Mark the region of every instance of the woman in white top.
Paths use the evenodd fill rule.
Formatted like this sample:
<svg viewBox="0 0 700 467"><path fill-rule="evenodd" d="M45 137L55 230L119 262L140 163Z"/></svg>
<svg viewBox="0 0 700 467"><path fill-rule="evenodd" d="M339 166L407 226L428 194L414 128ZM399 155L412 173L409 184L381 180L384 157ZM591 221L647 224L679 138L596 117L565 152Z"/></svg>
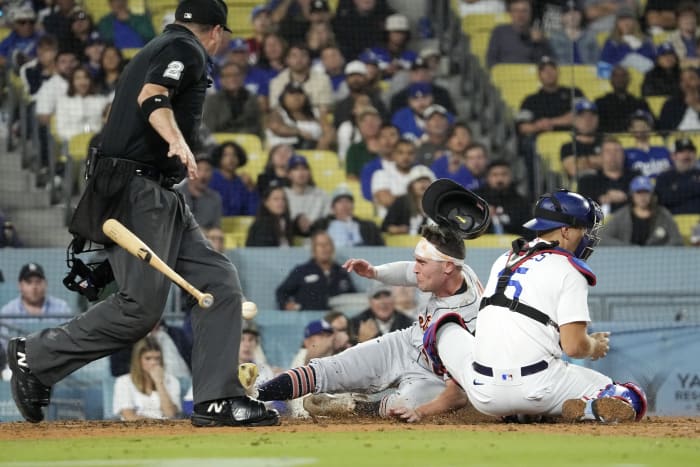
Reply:
<svg viewBox="0 0 700 467"><path fill-rule="evenodd" d="M181 410L180 395L180 384L176 377L164 372L161 348L155 339L151 337L145 337L136 343L133 348L130 373L119 377L115 381L113 400L113 412L125 421L149 418L154 419L174 418Z"/></svg>
<svg viewBox="0 0 700 467"><path fill-rule="evenodd" d="M313 109L309 96L305 93L301 83L293 82L287 84L279 98L279 104L269 115L266 132L266 140L269 147L279 144L288 144L297 149L328 149L334 138L332 129L328 123L321 120Z"/></svg>
<svg viewBox="0 0 700 467"><path fill-rule="evenodd" d="M66 95L58 97L56 112L56 131L61 139L67 140L81 133L98 133L102 126L102 114L105 107L109 102L109 98L98 93L92 75L86 67L81 67L74 70L69 79L69 86Z"/></svg>

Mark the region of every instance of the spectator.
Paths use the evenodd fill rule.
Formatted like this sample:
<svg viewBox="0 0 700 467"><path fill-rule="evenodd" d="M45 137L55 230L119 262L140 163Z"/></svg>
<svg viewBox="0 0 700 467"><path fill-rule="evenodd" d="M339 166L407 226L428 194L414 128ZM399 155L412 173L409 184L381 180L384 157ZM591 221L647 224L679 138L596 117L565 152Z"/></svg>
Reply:
<svg viewBox="0 0 700 467"><path fill-rule="evenodd" d="M311 232L322 230L326 231L336 247L369 246L381 246L385 244L380 231L374 222L370 220L359 219L354 214L354 197L351 191L346 187L341 186L334 190L331 199L331 214L315 222L310 228Z"/></svg>
<svg viewBox="0 0 700 467"><path fill-rule="evenodd" d="M220 193L209 187L213 175L214 165L212 159L205 153L201 153L196 156L198 178L194 179L186 179L175 187L181 193L186 203L193 214L197 222L202 228L207 229L221 226L222 206L222 199Z"/></svg>
<svg viewBox="0 0 700 467"><path fill-rule="evenodd" d="M75 0L55 0L50 8L48 13L43 18L42 24L44 32L52 35L58 38L62 38L66 37L70 34L72 22L72 14L76 6Z"/></svg>
<svg viewBox="0 0 700 467"><path fill-rule="evenodd" d="M20 295L3 306L0 310L0 318L11 315L34 316L68 315L73 313L67 303L63 300L47 294L47 280L42 266L37 263L31 262L22 266L18 279L18 287ZM10 323L9 319L3 318L3 322Z"/></svg>
<svg viewBox="0 0 700 467"><path fill-rule="evenodd" d="M646 6L644 14L644 18L651 33L656 34L661 33L665 30L670 30L674 29L677 23L681 18L680 6L681 0L649 0L645 2Z"/></svg>
<svg viewBox="0 0 700 467"><path fill-rule="evenodd" d="M349 178L359 179L362 168L374 158L380 149L380 145L379 136L382 123L381 118L378 111L372 107L366 107L358 113L358 131L361 136L360 142L351 144L348 150L345 160L346 173Z"/></svg>
<svg viewBox="0 0 700 467"><path fill-rule="evenodd" d="M378 146L375 158L365 164L360 171L360 182L363 197L370 202L373 199L371 186L372 178L375 172L379 170L393 168L394 165L392 157L394 149L400 138L398 129L393 125L389 123L385 123L380 128L378 135Z"/></svg>
<svg viewBox="0 0 700 467"><path fill-rule="evenodd" d="M270 11L266 4L261 4L253 8L251 12L251 22L253 29L253 35L247 38L246 41L248 47L250 64L254 65L257 64L263 47L263 43L266 35L272 32L272 23L270 15Z"/></svg>
<svg viewBox="0 0 700 467"><path fill-rule="evenodd" d="M369 307L360 313L350 319L349 324L350 333L353 339L356 343L360 343L377 338L390 332L401 330L409 327L413 324L413 320L396 309L395 302L391 287L375 281L368 288Z"/></svg>
<svg viewBox="0 0 700 467"><path fill-rule="evenodd" d="M102 68L101 60L106 44L103 39L99 37L99 35L95 30L88 38L84 44L81 53L84 56L83 61L90 71L91 75L98 80L101 78Z"/></svg>
<svg viewBox="0 0 700 467"><path fill-rule="evenodd" d="M0 42L0 69L12 70L16 73L24 63L28 62L36 57L36 49L40 34L35 30L36 18L36 14L30 6L16 6L9 10L9 17L12 22L12 32Z"/></svg>
<svg viewBox="0 0 700 467"><path fill-rule="evenodd" d="M4 214L0 209L0 248L11 247L17 248L23 246L18 234L13 224Z"/></svg>
<svg viewBox="0 0 700 467"><path fill-rule="evenodd" d="M212 248L213 249L218 252L224 254L226 250L225 245L225 235L223 231L220 227L216 226L205 228L200 226L205 237L209 242Z"/></svg>
<svg viewBox="0 0 700 467"><path fill-rule="evenodd" d="M125 64L124 57L119 49L112 45L107 45L103 50L100 62L101 62L101 71L99 78L103 94L109 94L114 92L118 80Z"/></svg>
<svg viewBox="0 0 700 467"><path fill-rule="evenodd" d="M82 133L98 133L102 127L102 116L104 108L109 102L108 97L100 94L89 70L85 66L74 69L70 76L67 93L58 97L56 108L56 131L59 137L66 141L75 136Z"/></svg>
<svg viewBox="0 0 700 467"><path fill-rule="evenodd" d="M383 81L381 78L381 71L379 67L378 59L374 53L371 50L367 49L359 55L358 60L365 64L367 68L367 77L366 92L370 95L376 93L380 93L384 94Z"/></svg>
<svg viewBox="0 0 700 467"><path fill-rule="evenodd" d="M100 19L97 26L101 37L113 44L120 50L127 48L140 48L156 36L150 18L146 15L133 14L128 7L128 0L109 0L109 4L112 11Z"/></svg>
<svg viewBox="0 0 700 467"><path fill-rule="evenodd" d="M290 181L290 186L284 188L289 205L289 210L295 233L304 236L308 236L313 222L327 215L329 211L330 204L326 193L321 189L315 186L307 159L302 156L295 154L288 160L288 177Z"/></svg>
<svg viewBox="0 0 700 467"><path fill-rule="evenodd" d="M354 144L362 142L363 138L359 128L359 114L372 107L369 96L365 95L359 95L354 101L352 112L349 120L340 123L338 127L337 134L338 158L341 165L347 163L347 154L350 146Z"/></svg>
<svg viewBox="0 0 700 467"><path fill-rule="evenodd" d="M315 320L308 323L304 331L304 339L301 348L294 358L291 363L291 367L295 368L297 364L302 365L308 364L311 359L334 355L334 330L332 326L324 320ZM297 408L302 414L305 413L303 407ZM295 401L289 401L291 405ZM301 415L297 412L297 416Z"/></svg>
<svg viewBox="0 0 700 467"><path fill-rule="evenodd" d="M680 90L681 92L667 99L662 108L658 124L658 130L678 130L683 131L696 130L700 130L700 117L697 116L700 109L700 78L696 69L690 68L682 70L680 76Z"/></svg>
<svg viewBox="0 0 700 467"><path fill-rule="evenodd" d="M585 7L584 11L588 24L588 28L595 33L609 32L615 24L616 16L620 10L628 10L636 8L636 1L632 0L585 0Z"/></svg>
<svg viewBox="0 0 700 467"><path fill-rule="evenodd" d="M400 312L412 319L417 319L420 307L418 301L418 295L419 291L416 287L410 286L393 286L392 291L395 301L395 308Z"/></svg>
<svg viewBox="0 0 700 467"><path fill-rule="evenodd" d="M436 158L436 156L446 150L451 130L448 111L443 107L434 103L426 109L423 114L423 118L425 123L424 133L420 140L420 144L417 150L417 162L429 167Z"/></svg>
<svg viewBox="0 0 700 467"><path fill-rule="evenodd" d="M485 184L486 173L490 160L488 148L483 143L474 142L469 145L466 150L466 166L469 171L478 184L474 185L476 190Z"/></svg>
<svg viewBox="0 0 700 467"><path fill-rule="evenodd" d="M645 74L642 86L642 96L668 96L675 95L679 92L680 74L680 69L679 62L673 47L670 43L667 42L660 45L657 49L657 53L654 67Z"/></svg>
<svg viewBox="0 0 700 467"><path fill-rule="evenodd" d="M203 124L212 132L243 133L254 134L263 137L262 126L262 116L257 96L244 87L245 72L237 63L227 63L222 68L220 74L221 90L206 96L203 111Z"/></svg>
<svg viewBox="0 0 700 467"><path fill-rule="evenodd" d="M429 185L435 180L435 176L431 170L422 165L416 165L410 170L406 187L406 194L397 197L389 207L382 223L382 231L391 234L403 234L418 235L422 226L428 222L428 216L423 212L422 202L423 196Z"/></svg>
<svg viewBox="0 0 700 467"><path fill-rule="evenodd" d="M285 192L283 186L273 186L271 185L263 192L262 199L255 218L249 229L246 240L246 246L252 247L259 246L277 247L282 246L286 247L293 245L293 226L289 214L288 204Z"/></svg>
<svg viewBox="0 0 700 467"><path fill-rule="evenodd" d="M672 155L673 167L662 173L657 177L656 190L660 204L668 209L673 214L700 214L700 169L697 165L697 157L696 148L692 140L686 137L675 140L674 151Z"/></svg>
<svg viewBox="0 0 700 467"><path fill-rule="evenodd" d="M289 82L279 96L279 105L274 108L268 116L266 138L268 145L289 144L298 149L328 149L334 138L334 131L325 118L314 109L309 95L307 95L302 84L295 82Z"/></svg>
<svg viewBox="0 0 700 467"><path fill-rule="evenodd" d="M600 61L612 65L620 64L626 67L631 67L645 73L653 67L655 53L653 44L641 31L639 23L632 8L620 8L617 12L615 24L608 39L606 40L600 55Z"/></svg>
<svg viewBox="0 0 700 467"><path fill-rule="evenodd" d="M258 195L252 180L248 174L238 175L237 170L247 164L247 153L237 142L227 141L216 147L212 154L215 169L208 186L218 192L222 201L222 215L227 216L254 215L257 210L258 202Z"/></svg>
<svg viewBox="0 0 700 467"><path fill-rule="evenodd" d="M527 237L531 236L530 232L521 226L529 219L530 208L531 202L518 193L513 178L512 170L510 164L505 161L493 161L488 166L485 186L477 191L478 195L488 202L491 215L491 223L488 232L498 234L509 234Z"/></svg>
<svg viewBox="0 0 700 467"><path fill-rule="evenodd" d="M281 36L288 42L293 43L303 41L310 24L309 17L311 1L289 0L271 0L267 6L270 12L271 21L278 31Z"/></svg>
<svg viewBox="0 0 700 467"><path fill-rule="evenodd" d="M637 97L629 93L628 89L630 81L630 75L626 68L618 65L612 69L610 80L612 91L595 100L595 104L598 109L599 120L599 124L598 128L601 133L615 133L627 131L627 122L633 113L640 110L649 112L649 107L645 100Z"/></svg>
<svg viewBox="0 0 700 467"><path fill-rule="evenodd" d="M326 44L319 52L320 62L317 66L326 73L331 82L334 104L344 98L348 95L348 90L345 84L345 76L344 72L345 64L345 60L336 45Z"/></svg>
<svg viewBox="0 0 700 467"><path fill-rule="evenodd" d="M563 144L560 151L560 159L565 173L570 180L574 180L584 173L593 171L600 168L600 149L602 138L598 131L598 113L594 103L583 99L576 102L575 106L574 129L574 141Z"/></svg>
<svg viewBox="0 0 700 467"><path fill-rule="evenodd" d="M653 246L683 246L683 239L671 214L665 207L659 206L654 193L654 187L651 178L640 175L634 178L630 185L630 203L619 209L606 224L601 234L601 245L607 246L622 245Z"/></svg>
<svg viewBox="0 0 700 467"><path fill-rule="evenodd" d="M92 18L82 7L76 6L71 13L71 26L70 33L66 36L60 39L61 41L60 48L73 51L83 62L85 58L84 50L87 43L92 37L100 35L95 29Z"/></svg>
<svg viewBox="0 0 700 467"><path fill-rule="evenodd" d="M386 39L384 45L372 47L372 51L378 58L381 71L384 79L391 79L398 70L409 70L411 66L418 56L415 52L409 49L408 45L411 39L411 31L409 21L407 17L401 14L393 14L386 18L384 27Z"/></svg>
<svg viewBox="0 0 700 467"><path fill-rule="evenodd" d="M264 355L261 346L261 337L258 328L253 321L244 321L243 325L239 350L238 361L239 365L246 363L252 363L256 365L258 372L258 376L252 389L254 390L254 386L260 384L267 382L275 376L274 370L263 360L259 358L260 354Z"/></svg>
<svg viewBox="0 0 700 467"><path fill-rule="evenodd" d="M341 123L350 119L356 100L368 96L371 106L375 108L380 114L383 121L387 116L387 111L382 99L381 94L378 90L370 91L368 88L368 72L367 65L359 60L355 60L348 63L345 67L345 81L349 95L335 104L334 108L333 119L336 130Z"/></svg>
<svg viewBox="0 0 700 467"><path fill-rule="evenodd" d="M450 133L447 142L447 150L439 154L439 157L429 166L437 178L448 178L471 190L475 190L480 186L480 182L474 176L467 167L466 161L467 157L466 153L471 144L471 130L465 123L457 123L450 129Z"/></svg>
<svg viewBox="0 0 700 467"><path fill-rule="evenodd" d="M400 139L394 147L391 158L393 163L387 164L385 168L375 171L371 179L371 190L373 199L378 217L382 219L385 217L388 208L395 202L396 198L406 194L408 185L410 178L411 168L415 165L416 149L412 141L405 139Z"/></svg>
<svg viewBox="0 0 700 467"><path fill-rule="evenodd" d="M328 302L329 298L340 294L357 292L348 273L334 260L335 250L331 237L324 231L318 231L312 234L311 243L312 257L308 262L295 266L287 277L276 291L277 302L281 310L287 311L328 310L329 306Z"/></svg>
<svg viewBox="0 0 700 467"><path fill-rule="evenodd" d="M627 192L630 183L637 173L625 168L625 162L623 149L618 139L608 137L603 140L601 148L601 168L594 173L585 175L580 178L578 184L578 191L581 195L589 197L599 203L605 215L614 212L626 204L628 200Z"/></svg>
<svg viewBox="0 0 700 467"><path fill-rule="evenodd" d="M625 149L625 163L626 167L643 175L654 179L661 173L670 168L672 164L669 151L665 146L652 146L650 142L650 138L654 123L653 118L650 113L641 110L634 113L630 120L629 131L634 138L633 145Z"/></svg>
<svg viewBox="0 0 700 467"><path fill-rule="evenodd" d="M531 23L532 17L532 6L530 0L508 0L506 3L512 23L499 25L492 30L486 57L487 65L490 68L497 64L504 63L537 63L544 56L552 56L553 52L548 41L539 27Z"/></svg>
<svg viewBox="0 0 700 467"><path fill-rule="evenodd" d="M571 98L584 98L583 93L577 88L572 89L559 85L559 73L556 61L549 56L541 57L538 67L538 76L541 86L539 91L526 97L516 118L518 125L519 134L528 136L538 134L544 131L568 131L573 121L573 114L571 110Z"/></svg>
<svg viewBox="0 0 700 467"><path fill-rule="evenodd" d="M421 138L424 132L425 122L424 117L425 111L434 103L431 83L412 83L409 89L408 105L396 111L392 116L392 122L400 131L403 138L414 140ZM448 119L451 123L454 117L448 113Z"/></svg>
<svg viewBox="0 0 700 467"><path fill-rule="evenodd" d="M351 60L359 56L361 52L381 42L386 18L392 11L386 4L387 2L380 0L352 0L352 3L344 7L339 5L332 23L335 34L344 57Z"/></svg>
<svg viewBox="0 0 700 467"><path fill-rule="evenodd" d="M279 105L281 95L290 83L299 83L303 87L303 91L308 95L312 106L319 113L319 117L325 118L333 103L331 82L327 75L323 72L311 69L310 53L305 44L296 44L291 46L287 52L285 60L287 68L270 81L269 90L269 100L272 107Z"/></svg>
<svg viewBox="0 0 700 467"><path fill-rule="evenodd" d="M268 154L268 159L262 173L259 174L257 180L257 188L259 193L262 194L272 187L285 187L290 185L287 168L289 160L293 154L293 148L286 144L279 144L271 147Z"/></svg>
<svg viewBox="0 0 700 467"><path fill-rule="evenodd" d="M408 82L398 79L402 75L398 75L392 79L389 94L392 95L389 110L392 115L402 108L408 106L409 97L413 84L420 83L430 83L433 97L433 103L440 105L448 110L452 115L457 113L455 106L449 91L435 82L435 77L428 65L427 61L419 57L414 62L408 75ZM399 89L399 92L393 92L392 89Z"/></svg>
<svg viewBox="0 0 700 467"><path fill-rule="evenodd" d="M690 240L690 244L693 246L700 246L700 222L698 222L693 228L691 233Z"/></svg>
<svg viewBox="0 0 700 467"><path fill-rule="evenodd" d="M133 347L130 372L117 378L114 383L113 410L114 415L125 421L144 419L160 419L175 418L181 408L180 397L180 385L179 380L164 369L161 349L154 337L146 337L136 343Z"/></svg>
<svg viewBox="0 0 700 467"><path fill-rule="evenodd" d="M249 72L246 78L246 88L257 95L261 101L261 109L266 113L269 109L269 89L271 80L275 78L285 67L285 58L287 47L286 43L282 37L276 34L267 34L263 40L261 50L257 63Z"/></svg>
<svg viewBox="0 0 700 467"><path fill-rule="evenodd" d="M574 3L565 2L562 10L561 19L562 28L553 30L549 36L549 40L554 54L559 59L560 63L571 64L585 64L590 65L594 64L598 61L599 51L596 37L593 32L582 26L583 13L581 7Z"/></svg>
<svg viewBox="0 0 700 467"><path fill-rule="evenodd" d="M323 320L330 324L334 331L334 354L340 353L351 346L349 336L349 321L346 315L338 311L330 311L324 315Z"/></svg>
<svg viewBox="0 0 700 467"><path fill-rule="evenodd" d="M336 44L332 29L329 23L323 22L312 23L306 35L305 43L309 50L312 62L316 66L320 66L321 70L325 71L331 80L334 101L338 99L338 87L343 81L342 71L345 64L345 60ZM324 58L324 50L329 49L326 53Z"/></svg>
<svg viewBox="0 0 700 467"><path fill-rule="evenodd" d="M48 81L54 74L56 58L58 51L58 41L53 35L44 35L37 41L37 57L26 63L20 68L19 75L24 86L25 91L32 101L35 101L36 94L44 82Z"/></svg>
<svg viewBox="0 0 700 467"><path fill-rule="evenodd" d="M674 27L677 23L677 29L670 33L667 39L672 45L679 60L684 67L690 66L697 67L700 65L700 58L698 55L696 45L697 41L700 37L700 30L698 27L698 8L695 2L683 1L678 7L676 11L677 21L673 23Z"/></svg>

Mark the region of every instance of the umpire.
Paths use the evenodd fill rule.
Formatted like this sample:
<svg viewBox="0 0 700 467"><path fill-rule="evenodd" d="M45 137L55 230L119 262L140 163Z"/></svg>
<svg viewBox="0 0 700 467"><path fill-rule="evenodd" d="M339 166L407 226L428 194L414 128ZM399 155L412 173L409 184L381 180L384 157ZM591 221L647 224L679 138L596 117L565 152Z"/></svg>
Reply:
<svg viewBox="0 0 700 467"><path fill-rule="evenodd" d="M70 227L92 241L100 237L96 225L86 231L75 227L77 216L79 223L116 216L153 249L161 258L195 286L214 295L216 303L206 311L193 304L192 316L194 335L192 362L195 407L191 422L197 426L258 426L279 424L277 411L266 409L261 402L248 398L237 377L238 356L241 332L241 288L237 271L227 258L211 249L182 198L170 187L187 173L191 180L197 177L196 164L191 149L200 121L208 78L209 55L216 54L227 28L227 8L222 0L184 0L177 6L175 22L136 55L121 75L93 174ZM87 363L110 354L144 337L160 319L171 283L164 275L114 244L106 250L120 290L75 319L61 326L11 340L8 346L8 358L13 372L12 383L13 397L23 417L32 423L43 420L42 406L48 405L52 385Z"/></svg>

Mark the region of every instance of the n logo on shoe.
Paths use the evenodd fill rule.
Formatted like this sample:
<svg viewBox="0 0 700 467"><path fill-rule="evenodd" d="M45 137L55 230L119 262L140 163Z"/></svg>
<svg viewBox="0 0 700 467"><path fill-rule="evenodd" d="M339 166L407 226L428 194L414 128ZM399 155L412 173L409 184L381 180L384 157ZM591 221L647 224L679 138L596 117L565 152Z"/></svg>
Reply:
<svg viewBox="0 0 700 467"><path fill-rule="evenodd" d="M25 368L28 368L28 366L26 358L26 353L22 352L17 352L17 362L18 366Z"/></svg>
<svg viewBox="0 0 700 467"><path fill-rule="evenodd" d="M218 414L223 412L225 406L225 402L213 402L209 404L207 411L209 413L216 413Z"/></svg>

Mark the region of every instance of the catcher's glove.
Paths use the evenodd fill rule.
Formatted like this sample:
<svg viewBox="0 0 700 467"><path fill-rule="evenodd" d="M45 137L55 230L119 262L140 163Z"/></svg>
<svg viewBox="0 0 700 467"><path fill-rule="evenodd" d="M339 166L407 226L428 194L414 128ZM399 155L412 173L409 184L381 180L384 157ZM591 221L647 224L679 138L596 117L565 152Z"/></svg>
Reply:
<svg viewBox="0 0 700 467"><path fill-rule="evenodd" d="M247 394L250 395L255 391L255 383L259 373L257 365L253 363L244 363L239 365L239 372L238 374L239 380L245 389Z"/></svg>

